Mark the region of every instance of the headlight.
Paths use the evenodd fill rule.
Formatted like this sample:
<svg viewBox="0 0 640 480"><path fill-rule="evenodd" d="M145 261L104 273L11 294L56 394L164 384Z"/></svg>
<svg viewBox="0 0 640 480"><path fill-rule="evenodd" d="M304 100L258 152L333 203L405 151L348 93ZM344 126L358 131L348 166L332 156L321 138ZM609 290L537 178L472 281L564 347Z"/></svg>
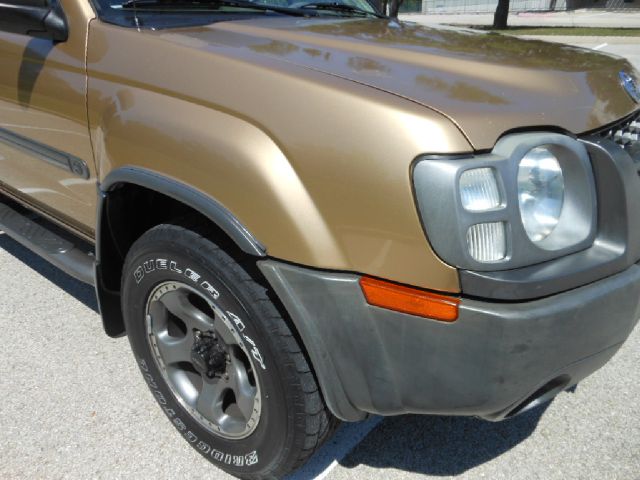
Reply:
<svg viewBox="0 0 640 480"><path fill-rule="evenodd" d="M540 242L549 236L557 226L563 209L565 187L562 169L556 157L545 147L536 147L528 152L520 161L517 176L518 199L521 217L524 228L529 238L534 242Z"/></svg>
<svg viewBox="0 0 640 480"><path fill-rule="evenodd" d="M565 135L553 133L524 133L505 136L499 140L491 153L465 157L444 158L436 156L424 156L415 164L413 175L416 197L427 236L436 253L446 262L462 269L476 271L508 270L541 263L589 248L593 243L596 233L596 194L594 177L588 152L584 144Z"/></svg>

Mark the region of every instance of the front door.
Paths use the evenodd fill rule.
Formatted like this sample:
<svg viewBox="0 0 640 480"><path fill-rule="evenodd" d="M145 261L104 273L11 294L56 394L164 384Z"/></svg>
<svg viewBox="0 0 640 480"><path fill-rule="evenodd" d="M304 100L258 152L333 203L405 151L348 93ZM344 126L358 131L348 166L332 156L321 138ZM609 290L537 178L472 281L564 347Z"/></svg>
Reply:
<svg viewBox="0 0 640 480"><path fill-rule="evenodd" d="M67 42L56 43L50 40L0 32L0 189L40 208L60 221L89 236L94 234L96 207L96 173L87 125L85 56L88 25L94 15L88 0L60 0L70 28Z"/></svg>

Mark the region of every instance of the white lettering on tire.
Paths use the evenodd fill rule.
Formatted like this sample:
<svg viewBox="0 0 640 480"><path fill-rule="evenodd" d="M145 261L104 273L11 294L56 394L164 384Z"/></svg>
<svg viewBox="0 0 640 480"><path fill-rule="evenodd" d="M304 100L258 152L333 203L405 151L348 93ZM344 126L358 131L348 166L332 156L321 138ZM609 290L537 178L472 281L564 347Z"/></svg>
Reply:
<svg viewBox="0 0 640 480"><path fill-rule="evenodd" d="M219 293L208 281L205 281L201 283L201 287L208 292L212 296L214 300L219 298L220 294Z"/></svg>
<svg viewBox="0 0 640 480"><path fill-rule="evenodd" d="M149 368L145 359L139 358L138 363L141 369L144 373L143 377L151 389L153 394L162 406L165 413L171 420L174 425L188 442L196 444L195 447L206 455L210 455L213 459L221 463L236 467L251 466L258 463L258 454L256 450L243 455L232 455L213 448L208 444L197 437L176 414L175 410L166 406L167 401L161 391L157 390L157 384L152 376L149 372Z"/></svg>
<svg viewBox="0 0 640 480"><path fill-rule="evenodd" d="M237 315L232 312L228 311L227 310L227 315L229 316L236 326L239 332L243 332L246 327L244 323Z"/></svg>

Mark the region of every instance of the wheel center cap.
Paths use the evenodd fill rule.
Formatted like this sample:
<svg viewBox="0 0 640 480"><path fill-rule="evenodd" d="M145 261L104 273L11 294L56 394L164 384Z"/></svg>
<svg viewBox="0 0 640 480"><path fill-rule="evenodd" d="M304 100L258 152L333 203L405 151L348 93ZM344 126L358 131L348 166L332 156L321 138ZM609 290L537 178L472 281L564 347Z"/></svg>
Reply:
<svg viewBox="0 0 640 480"><path fill-rule="evenodd" d="M227 353L225 348L216 337L201 335L197 336L191 351L191 360L194 367L201 375L205 375L211 378L226 371L226 365Z"/></svg>

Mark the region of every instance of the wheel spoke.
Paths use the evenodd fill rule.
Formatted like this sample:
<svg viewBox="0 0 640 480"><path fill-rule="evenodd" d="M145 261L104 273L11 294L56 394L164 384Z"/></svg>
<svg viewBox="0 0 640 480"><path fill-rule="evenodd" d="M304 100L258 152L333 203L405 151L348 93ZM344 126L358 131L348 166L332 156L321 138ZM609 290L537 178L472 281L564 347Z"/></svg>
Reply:
<svg viewBox="0 0 640 480"><path fill-rule="evenodd" d="M245 420L248 421L251 417L253 412L255 399L257 392L257 388L251 385L249 380L249 376L244 363L237 358L235 352L231 356L231 363L228 368L229 378L229 385L234 392L237 405Z"/></svg>
<svg viewBox="0 0 640 480"><path fill-rule="evenodd" d="M218 379L215 383L204 383L201 391L198 396L196 403L196 410L206 418L212 421L219 422L220 417L224 415L222 411L222 396L226 386L222 380Z"/></svg>
<svg viewBox="0 0 640 480"><path fill-rule="evenodd" d="M187 362L191 363L191 349L193 345L193 338L189 331L184 337L178 338L170 336L166 330L164 331L155 333L155 339L163 361L167 365L175 364L181 362Z"/></svg>
<svg viewBox="0 0 640 480"><path fill-rule="evenodd" d="M213 327L214 319L199 309L191 303L185 290L179 289L165 293L160 300L169 312L184 322L189 330L196 329L203 331L209 330Z"/></svg>
<svg viewBox="0 0 640 480"><path fill-rule="evenodd" d="M244 421L234 416L222 414L218 422L219 425L222 430L229 434L236 434L240 433L244 430L246 425Z"/></svg>
<svg viewBox="0 0 640 480"><path fill-rule="evenodd" d="M173 391L194 418L211 423L210 428L224 438L244 438L253 431L260 417L261 409L257 380L253 375L251 358L244 348L244 339L252 343L242 332L245 328L244 319L214 304L190 286L177 282L166 282L156 287L147 304L146 319L148 337L164 376Z"/></svg>
<svg viewBox="0 0 640 480"><path fill-rule="evenodd" d="M156 334L159 332L166 331L168 326L168 313L166 308L161 302L155 301L150 304L149 308L148 313L152 321L150 327L154 334Z"/></svg>

